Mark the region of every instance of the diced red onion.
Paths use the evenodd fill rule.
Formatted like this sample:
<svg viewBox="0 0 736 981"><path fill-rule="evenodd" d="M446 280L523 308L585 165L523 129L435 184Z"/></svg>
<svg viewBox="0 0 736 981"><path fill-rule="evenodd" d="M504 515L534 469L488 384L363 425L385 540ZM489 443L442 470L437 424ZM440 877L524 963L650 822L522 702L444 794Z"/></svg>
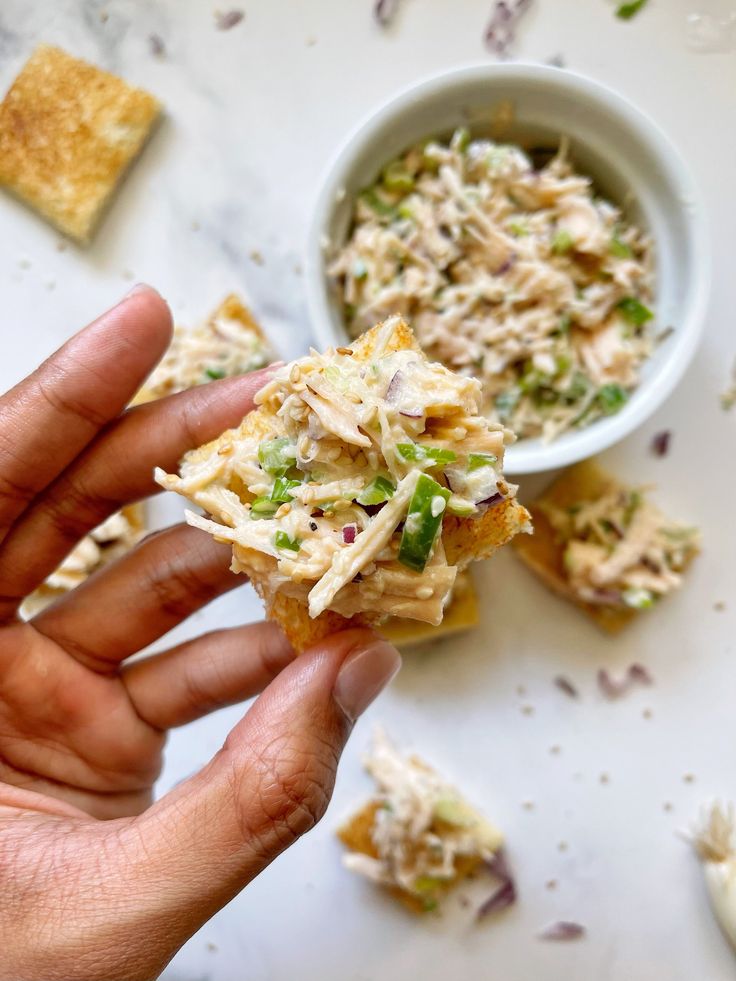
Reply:
<svg viewBox="0 0 736 981"><path fill-rule="evenodd" d="M602 589L596 589L590 596L586 595L586 601L595 605L619 605L621 602L621 595L620 591L612 589Z"/></svg>
<svg viewBox="0 0 736 981"><path fill-rule="evenodd" d="M497 0L492 10L491 17L485 32L485 42L488 48L499 57L507 57L515 40L515 31L519 20L531 5L531 0Z"/></svg>
<svg viewBox="0 0 736 981"><path fill-rule="evenodd" d="M511 269L517 260L517 255L513 253L495 270L494 275L497 276L503 275Z"/></svg>
<svg viewBox="0 0 736 981"><path fill-rule="evenodd" d="M217 29L222 30L228 30L234 27L244 19L245 15L242 10L235 9L222 13L217 12L215 16Z"/></svg>
<svg viewBox="0 0 736 981"><path fill-rule="evenodd" d="M585 927L578 923L570 921L557 921L541 931L538 935L539 939L553 941L568 941L582 938L586 932Z"/></svg>
<svg viewBox="0 0 736 981"><path fill-rule="evenodd" d="M491 496L481 501L477 502L477 507L484 509L490 508L505 500L504 494L497 492Z"/></svg>
<svg viewBox="0 0 736 981"><path fill-rule="evenodd" d="M615 680L606 669L600 669L597 676L599 687L604 696L610 699L616 699L627 693L634 684L653 685L653 679L648 670L642 664L632 664L624 676Z"/></svg>
<svg viewBox="0 0 736 981"><path fill-rule="evenodd" d="M353 544L355 541L357 533L357 526L353 524L344 525L342 530L343 540L345 544Z"/></svg>
<svg viewBox="0 0 736 981"><path fill-rule="evenodd" d="M383 27L388 26L393 19L398 9L400 0L376 0L374 7L374 15L378 23Z"/></svg>
<svg viewBox="0 0 736 981"><path fill-rule="evenodd" d="M517 896L516 886L508 862L505 850L500 848L492 857L484 863L489 872L501 880L499 887L485 900L477 910L476 917L479 921L491 913L507 908L515 903Z"/></svg>
<svg viewBox="0 0 736 981"><path fill-rule="evenodd" d="M655 456L662 457L666 456L669 451L672 434L668 429L655 434L651 441L650 447L651 451Z"/></svg>
<svg viewBox="0 0 736 981"><path fill-rule="evenodd" d="M424 414L422 410L415 408L416 409L401 410L399 414L402 416L409 418L421 418Z"/></svg>
<svg viewBox="0 0 736 981"><path fill-rule="evenodd" d="M644 685L652 685L654 680L647 668L643 665L634 662L629 668L629 678L634 681Z"/></svg>
<svg viewBox="0 0 736 981"><path fill-rule="evenodd" d="M387 388L385 396L385 400L390 403L395 402L400 392L403 382L403 373L401 370L397 370L391 379Z"/></svg>
<svg viewBox="0 0 736 981"><path fill-rule="evenodd" d="M572 682L564 676L559 675L554 678L554 684L563 692L571 698L576 698L579 696L579 692Z"/></svg>
<svg viewBox="0 0 736 981"><path fill-rule="evenodd" d="M148 41L151 54L157 57L163 57L165 53L165 45L163 40L160 35L153 33L148 36Z"/></svg>

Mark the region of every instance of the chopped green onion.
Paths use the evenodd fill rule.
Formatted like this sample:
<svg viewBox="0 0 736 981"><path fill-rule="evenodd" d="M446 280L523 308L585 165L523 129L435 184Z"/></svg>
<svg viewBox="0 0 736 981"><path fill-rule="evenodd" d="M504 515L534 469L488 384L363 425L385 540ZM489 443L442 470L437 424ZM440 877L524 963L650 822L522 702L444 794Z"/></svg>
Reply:
<svg viewBox="0 0 736 981"><path fill-rule="evenodd" d="M509 224L509 229L514 236L519 237L523 237L529 234L529 230L525 224L518 222L513 222Z"/></svg>
<svg viewBox="0 0 736 981"><path fill-rule="evenodd" d="M600 388L596 396L596 400L601 411L606 415L611 415L619 411L628 400L628 392L617 383L611 383L605 385Z"/></svg>
<svg viewBox="0 0 736 981"><path fill-rule="evenodd" d="M276 502L274 502L267 496L259 496L252 502L250 515L252 520L272 518L279 506Z"/></svg>
<svg viewBox="0 0 736 981"><path fill-rule="evenodd" d="M630 0L630 2L621 3L616 10L616 16L621 19L627 20L633 18L644 6L648 0Z"/></svg>
<svg viewBox="0 0 736 981"><path fill-rule="evenodd" d="M570 314L566 313L561 316L557 329L553 332L558 335L564 335L570 332L571 320Z"/></svg>
<svg viewBox="0 0 736 981"><path fill-rule="evenodd" d="M379 475L370 482L356 498L357 503L366 506L375 505L383 503L391 498L395 491L395 485L388 479Z"/></svg>
<svg viewBox="0 0 736 981"><path fill-rule="evenodd" d="M264 471L274 476L285 476L287 472L294 464L296 457L295 447L288 437L281 437L265 441L260 444L258 450L259 463Z"/></svg>
<svg viewBox="0 0 736 981"><path fill-rule="evenodd" d="M612 238L609 246L609 250L611 254L619 258L633 258L633 252L629 245L622 241L615 235Z"/></svg>
<svg viewBox="0 0 736 981"><path fill-rule="evenodd" d="M450 496L450 491L423 472L418 478L416 486L410 502L399 546L398 559L402 564L417 572L423 572L430 556L435 539L441 527L443 514Z"/></svg>
<svg viewBox="0 0 736 981"><path fill-rule="evenodd" d="M542 372L534 368L530 364L522 376L519 381L519 387L523 393L527 393L532 392L549 381L549 376Z"/></svg>
<svg viewBox="0 0 736 981"><path fill-rule="evenodd" d="M636 327L640 327L653 318L654 316L653 312L638 300L634 297L626 297L616 305L626 319Z"/></svg>
<svg viewBox="0 0 736 981"><path fill-rule="evenodd" d="M439 887L442 881L439 878L426 875L421 875L416 877L413 883L413 890L419 893L425 893L434 891Z"/></svg>
<svg viewBox="0 0 736 981"><path fill-rule="evenodd" d="M568 354L559 354L556 358L556 375L562 375L567 373L571 367L572 361Z"/></svg>
<svg viewBox="0 0 736 981"><path fill-rule="evenodd" d="M301 540L298 538L292 538L285 532L280 530L275 533L274 542L276 548L298 552L301 545Z"/></svg>
<svg viewBox="0 0 736 981"><path fill-rule="evenodd" d="M397 445L398 454L405 460L410 461L422 462L429 460L438 465L448 464L456 461L457 455L452 451L434 447L413 443L401 443Z"/></svg>
<svg viewBox="0 0 736 981"><path fill-rule="evenodd" d="M514 387L498 394L495 399L495 407L502 421L507 420L518 404L522 394L521 388Z"/></svg>
<svg viewBox="0 0 736 981"><path fill-rule="evenodd" d="M391 191L398 191L404 193L411 191L414 187L415 183L414 179L401 161L395 161L386 167L383 173L383 183L385 187Z"/></svg>
<svg viewBox="0 0 736 981"><path fill-rule="evenodd" d="M382 199L372 187L361 192L359 199L378 215L382 217L392 218L395 217L395 209L394 205Z"/></svg>
<svg viewBox="0 0 736 981"><path fill-rule="evenodd" d="M205 368L205 375L213 380L219 380L225 377L225 371L219 369Z"/></svg>
<svg viewBox="0 0 736 981"><path fill-rule="evenodd" d="M270 498L271 502L288 503L293 499L293 495L289 492L293 489L301 485L300 481L291 479L284 477L276 477L271 493Z"/></svg>
<svg viewBox="0 0 736 981"><path fill-rule="evenodd" d="M415 216L413 209L407 201L411 199L405 199L397 206L397 213L400 218L409 219L413 220Z"/></svg>
<svg viewBox="0 0 736 981"><path fill-rule="evenodd" d="M626 590L622 593L622 597L625 604L630 607L635 609L642 610L651 608L654 604L655 598L653 594L650 590L642 588L631 588Z"/></svg>
<svg viewBox="0 0 736 981"><path fill-rule="evenodd" d="M497 456L493 454L479 453L471 453L468 455L467 472L469 473L486 466L494 466L497 462Z"/></svg>
<svg viewBox="0 0 736 981"><path fill-rule="evenodd" d="M553 237L551 247L553 254L562 255L567 253L573 248L574 242L572 237L567 230L559 229Z"/></svg>
<svg viewBox="0 0 736 981"><path fill-rule="evenodd" d="M576 371L573 375L570 385L562 394L564 399L569 403L573 403L578 401L588 393L590 387L590 383L586 375L582 372Z"/></svg>
<svg viewBox="0 0 736 981"><path fill-rule="evenodd" d="M470 131L465 127L458 127L453 134L450 143L450 148L462 154L468 147L470 143Z"/></svg>

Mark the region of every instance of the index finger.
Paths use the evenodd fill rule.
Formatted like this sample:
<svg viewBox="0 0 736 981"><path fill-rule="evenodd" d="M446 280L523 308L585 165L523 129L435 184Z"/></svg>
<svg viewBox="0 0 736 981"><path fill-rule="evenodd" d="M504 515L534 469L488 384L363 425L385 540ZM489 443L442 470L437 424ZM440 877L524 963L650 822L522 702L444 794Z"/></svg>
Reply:
<svg viewBox="0 0 736 981"><path fill-rule="evenodd" d="M86 446L102 427L121 412L164 352L169 342L172 328L170 311L164 300L150 287L136 287L118 304L68 341L33 373L0 398L0 542L8 529L35 496L53 481Z"/></svg>

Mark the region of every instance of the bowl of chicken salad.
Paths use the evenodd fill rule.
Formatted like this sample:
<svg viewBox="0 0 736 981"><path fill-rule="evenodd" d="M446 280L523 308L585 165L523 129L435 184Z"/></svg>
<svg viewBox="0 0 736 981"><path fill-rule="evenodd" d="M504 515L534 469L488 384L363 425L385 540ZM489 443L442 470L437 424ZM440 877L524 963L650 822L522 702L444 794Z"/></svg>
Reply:
<svg viewBox="0 0 736 981"><path fill-rule="evenodd" d="M313 329L320 344L345 343L388 316L399 314L408 321L429 358L481 381L484 414L512 431L517 441L508 449L506 467L514 475L549 470L589 457L625 437L655 411L677 384L695 351L705 317L709 277L707 232L698 190L679 155L655 124L618 94L580 75L548 66L509 64L462 67L416 84L380 108L355 130L335 159L318 201L308 248L307 289Z"/></svg>

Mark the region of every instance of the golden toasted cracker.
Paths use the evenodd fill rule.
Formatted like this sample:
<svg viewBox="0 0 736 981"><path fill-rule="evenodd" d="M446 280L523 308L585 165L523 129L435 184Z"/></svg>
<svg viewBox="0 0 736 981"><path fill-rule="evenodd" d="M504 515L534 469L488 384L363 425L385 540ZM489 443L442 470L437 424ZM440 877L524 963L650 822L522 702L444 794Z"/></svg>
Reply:
<svg viewBox="0 0 736 981"><path fill-rule="evenodd" d="M570 588L564 566L564 545L541 507L545 504L564 509L584 501L597 499L622 486L614 477L604 471L593 460L586 460L567 470L529 507L534 527L534 536L519 536L512 544L517 553L524 562L550 589L574 603L596 622L607 633L616 634L635 618L638 611L632 608L621 608L587 603L580 600Z"/></svg>
<svg viewBox="0 0 736 981"><path fill-rule="evenodd" d="M442 622L437 626L419 621L392 617L379 626L379 632L392 643L400 648L404 648L441 639L445 639L476 627L479 623L478 597L471 575L468 571L458 573L453 589L450 601L445 609Z"/></svg>
<svg viewBox="0 0 736 981"><path fill-rule="evenodd" d="M372 840L372 830L376 813L381 806L380 802L370 801L345 824L337 830L337 836L350 851L378 858L378 853ZM464 880L472 876L483 863L482 857L474 856L457 856L454 863L455 873L454 877L436 885L436 891L443 895L447 893ZM421 897L395 886L389 886L386 890L414 914L423 914L434 908L434 904L428 906Z"/></svg>
<svg viewBox="0 0 736 981"><path fill-rule="evenodd" d="M348 619L327 611L315 619L310 618L305 599L301 602L291 594L292 603L278 598L272 585L277 564L276 559L258 552L235 545L233 550L238 570L246 573L265 602L267 616L279 622L297 651L301 651L339 629L351 626L379 623L383 618L380 614L367 613ZM443 524L442 539L449 563L462 569L475 559L487 558L519 532L528 529L529 514L515 499L509 499L487 510L483 516L477 519L446 516ZM191 452L187 458L192 461L209 458L213 451L223 452L234 440L242 438L259 442L273 434L273 413L270 407L262 406L247 415L237 429L228 431L210 443ZM379 324L359 337L351 346L355 360L370 361L384 325ZM384 350L385 354L407 349L420 350L410 328L404 321L400 321Z"/></svg>
<svg viewBox="0 0 736 981"><path fill-rule="evenodd" d="M162 108L153 96L94 66L76 58L55 47L40 44L23 68L0 105L0 183L67 235L85 245L89 241L121 177L142 148Z"/></svg>
<svg viewBox="0 0 736 981"><path fill-rule="evenodd" d="M208 318L210 322L218 319L235 320L250 330L266 345L270 347L270 343L262 328L248 307L247 308L236 294L230 292Z"/></svg>

